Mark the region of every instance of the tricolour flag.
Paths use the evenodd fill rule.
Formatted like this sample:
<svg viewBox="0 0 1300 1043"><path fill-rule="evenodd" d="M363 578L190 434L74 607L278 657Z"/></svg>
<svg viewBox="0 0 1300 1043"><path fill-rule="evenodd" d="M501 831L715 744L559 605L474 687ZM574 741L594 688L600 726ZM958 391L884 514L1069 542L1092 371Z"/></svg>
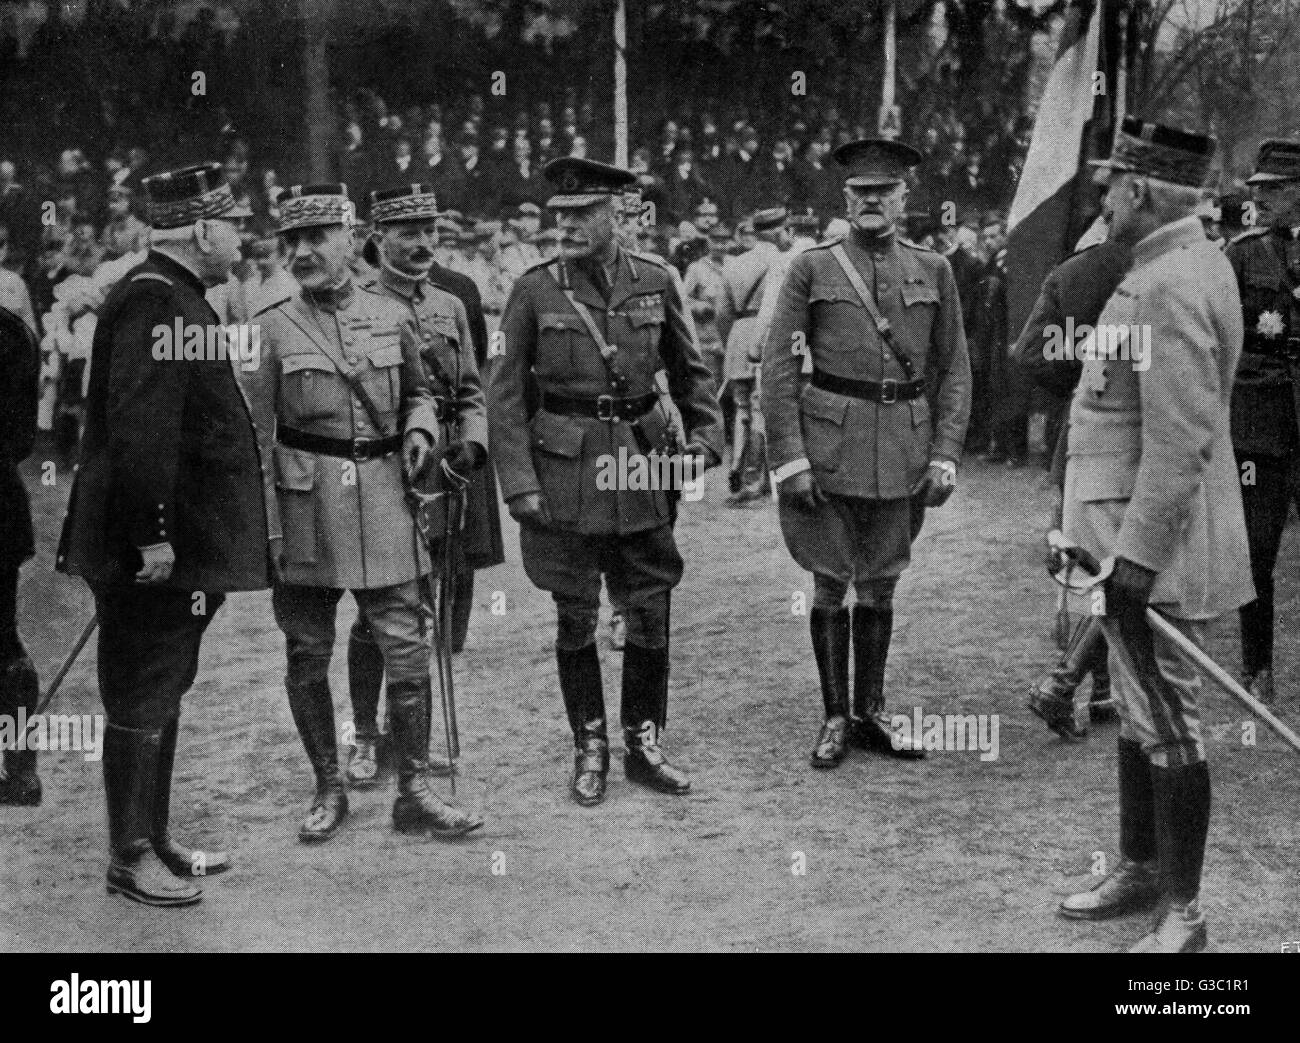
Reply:
<svg viewBox="0 0 1300 1043"><path fill-rule="evenodd" d="M1008 219L1008 327L1014 337L1023 328L1047 275L1070 252L1071 244L1067 242L1076 178L1080 170L1086 125L1093 116L1096 99L1094 84L1101 41L1102 1L1071 4L1055 63L1041 98L1027 156Z"/></svg>

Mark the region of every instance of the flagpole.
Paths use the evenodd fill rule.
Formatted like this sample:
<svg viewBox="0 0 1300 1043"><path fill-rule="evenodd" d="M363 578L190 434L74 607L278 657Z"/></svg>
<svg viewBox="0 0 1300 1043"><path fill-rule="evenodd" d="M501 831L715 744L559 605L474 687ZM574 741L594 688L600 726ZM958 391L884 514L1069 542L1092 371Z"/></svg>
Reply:
<svg viewBox="0 0 1300 1043"><path fill-rule="evenodd" d="M892 123L888 115L892 112L895 102L896 76L896 17L897 9L896 0L887 0L885 11L884 38L884 63L880 125L880 135L886 137L895 137L896 133L886 133L886 122Z"/></svg>
<svg viewBox="0 0 1300 1043"><path fill-rule="evenodd" d="M1116 93L1114 110L1115 114L1115 133L1121 127L1127 111L1128 55L1127 40L1129 9L1127 1L1122 0L1118 16L1118 60L1116 64Z"/></svg>
<svg viewBox="0 0 1300 1043"><path fill-rule="evenodd" d="M624 168L628 167L628 127L626 49L626 0L617 0L614 18L614 103L615 165Z"/></svg>

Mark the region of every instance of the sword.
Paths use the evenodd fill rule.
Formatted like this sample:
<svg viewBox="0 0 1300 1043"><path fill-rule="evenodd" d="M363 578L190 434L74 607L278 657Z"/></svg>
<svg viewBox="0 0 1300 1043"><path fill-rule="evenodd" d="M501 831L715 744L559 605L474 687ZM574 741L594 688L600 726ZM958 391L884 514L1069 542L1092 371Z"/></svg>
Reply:
<svg viewBox="0 0 1300 1043"><path fill-rule="evenodd" d="M96 628L98 622L97 615L92 615L89 621L85 624L71 649L64 658L63 662L37 706L34 712L39 715L44 712L57 693L63 681Z"/></svg>
<svg viewBox="0 0 1300 1043"><path fill-rule="evenodd" d="M1296 752L1300 752L1300 737L1253 696L1202 649L1174 626L1168 617L1151 606L1146 606L1145 617L1149 625L1176 645L1225 691L1261 719ZM1063 540L1054 544L1053 548L1063 560L1063 568L1053 575L1057 581L1075 591L1082 592L1095 588L1109 578L1114 568L1113 556L1098 562L1083 548L1066 544ZM1082 577L1075 579L1075 573L1082 573Z"/></svg>
<svg viewBox="0 0 1300 1043"><path fill-rule="evenodd" d="M453 794L454 790L454 760L460 753L454 695L454 676L452 666L452 640L455 554L454 543L458 536L463 519L464 493L470 481L449 467L444 456L441 466L448 487L442 553L442 569L440 574L436 624L440 639L438 643L440 686L443 697L444 724L449 756L452 762Z"/></svg>
<svg viewBox="0 0 1300 1043"><path fill-rule="evenodd" d="M429 594L430 605L435 617L432 637L439 681L439 689L452 794L455 795L455 759L459 752L454 720L454 704L449 703L449 637L443 628L437 600L431 588ZM413 517L415 530L431 560L435 559L430 539L430 525L426 509L437 499L446 498L446 513L451 513L454 497L448 492L422 493L408 485L407 501ZM447 566L444 546L442 567L445 573ZM444 588L440 578L438 596L443 596ZM421 634L424 635L424 617L421 613ZM432 706L428 705L425 710L431 716ZM444 473L455 474L444 466Z"/></svg>

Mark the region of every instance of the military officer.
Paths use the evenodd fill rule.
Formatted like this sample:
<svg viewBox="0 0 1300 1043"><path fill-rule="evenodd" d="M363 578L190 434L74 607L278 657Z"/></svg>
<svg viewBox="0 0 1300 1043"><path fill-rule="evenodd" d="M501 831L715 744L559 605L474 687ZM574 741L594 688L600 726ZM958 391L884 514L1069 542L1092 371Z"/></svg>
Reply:
<svg viewBox="0 0 1300 1043"><path fill-rule="evenodd" d="M706 255L692 262L685 274L683 286L697 329L703 356L710 369L716 385L722 386L726 342L732 321L725 276L726 248L732 238L729 226L714 223L707 232L709 250Z"/></svg>
<svg viewBox="0 0 1300 1043"><path fill-rule="evenodd" d="M1207 620L1245 604L1252 596L1248 551L1229 421L1232 382L1242 346L1241 305L1230 263L1206 237L1194 210L1215 150L1215 139L1126 117L1109 160L1093 161L1110 175L1104 204L1110 239L1132 247L1132 266L1099 316L1098 330L1149 331L1149 348L1112 340L1108 350L1088 351L1072 401L1064 502L1064 535L1099 561L1111 556L1115 564L1103 590L1110 673L1121 720L1118 749L1120 860L1093 889L1066 897L1059 910L1065 917L1095 920L1158 907L1153 929L1130 951L1195 952L1206 946L1206 927L1198 895L1210 813L1210 778L1197 707L1200 680L1194 659L1147 622L1148 605L1156 606L1192 642L1203 645Z"/></svg>
<svg viewBox="0 0 1300 1043"><path fill-rule="evenodd" d="M29 499L19 469L20 462L31 454L37 430L37 393L41 351L34 333L19 314L0 306L0 399L6 406L0 413L0 717L14 723L24 714L33 715L38 701L38 675L25 649L18 630L17 603L21 565L36 554ZM43 791L36 770L36 752L19 741L10 746L0 741L0 805L39 805Z"/></svg>
<svg viewBox="0 0 1300 1043"><path fill-rule="evenodd" d="M732 498L727 501L729 506L739 506L767 495L768 480L762 425L756 391L761 356L758 317L762 305L765 282L770 269L777 265L779 256L790 249L791 236L784 207L776 207L760 211L754 216L753 224L756 240L752 246L723 268L729 311L733 318L727 337L723 371L724 385L734 405L732 455L729 478Z"/></svg>
<svg viewBox="0 0 1300 1043"><path fill-rule="evenodd" d="M335 833L349 810L339 771L333 706L328 681L337 604L344 590L350 590L383 655L400 793L392 811L397 831L453 838L480 827L481 819L442 802L429 788L427 757L431 700L427 622L418 583L432 569L406 505L403 479L416 480L430 467L440 434L436 404L425 381L409 307L354 283L351 268L353 206L343 185L295 186L281 197L281 234L298 291L257 315L262 332L263 358L245 382L266 460L265 500L272 559L277 564L272 607L287 644L287 697L316 778L316 794L298 838L305 842L325 841Z"/></svg>
<svg viewBox="0 0 1300 1043"><path fill-rule="evenodd" d="M208 163L144 179L152 234L150 253L115 285L99 311L92 349L85 435L56 562L59 571L83 577L93 592L98 620L98 679L107 721L102 755L111 849L107 890L150 906L187 906L202 899L192 877L219 873L229 866L224 852L196 853L176 842L168 831L170 796L182 698L195 679L202 636L228 591L264 589L269 583L260 463L255 431L229 359L210 334L219 320L204 296L204 289L223 284L240 255L236 221L248 215L236 203L219 164Z"/></svg>
<svg viewBox="0 0 1300 1043"><path fill-rule="evenodd" d="M1230 242L1225 251L1236 276L1243 308L1244 346L1234 385L1232 405L1232 435L1240 475L1256 600L1239 611L1244 679L1253 694L1265 703L1273 701L1274 571L1284 528L1292 503L1300 509L1300 213L1300 142L1267 139L1260 146L1255 172L1247 181L1254 195L1257 225Z"/></svg>
<svg viewBox="0 0 1300 1043"><path fill-rule="evenodd" d="M523 566L534 585L553 594L558 616L556 651L560 686L576 746L571 794L582 805L596 804L604 798L609 756L599 657L594 643L602 576L628 624L622 677L622 718L628 780L668 793L688 792L687 775L667 762L659 743L667 712L669 598L684 566L673 537L674 497L662 482L606 481L613 461L629 460L628 468L664 457L680 457L697 469L720 458L721 428L711 379L703 362L676 274L666 264L620 246L615 239L617 196L636 182L631 172L585 159L567 157L549 162L543 174L559 190L549 201L561 233L561 258L531 269L515 284L503 318L503 354L492 360L489 379L489 416L504 498L519 523ZM536 387L540 401L531 405L530 384ZM669 418L679 411L681 429Z"/></svg>
<svg viewBox="0 0 1300 1043"><path fill-rule="evenodd" d="M1050 272L1014 348L1012 362L1029 382L1069 401L1082 369L1082 359L1062 358L1047 349L1054 330L1057 335L1072 322L1075 327L1094 327L1105 304L1126 274L1131 260L1131 248L1125 244L1109 240L1079 251ZM1077 623L1055 668L1031 688L1029 708L1062 738L1081 738L1087 731L1076 723L1074 695L1087 674L1093 675L1088 715L1094 724L1113 719L1115 711L1111 695L1107 653L1101 617L1088 614ZM1062 424L1053 455L1052 475L1063 495L1069 422Z"/></svg>
<svg viewBox="0 0 1300 1043"><path fill-rule="evenodd" d="M393 299L406 309L418 339L425 377L432 388L439 413L441 450L449 467L466 478L483 467L487 459L488 430L485 399L480 381L468 311L460 298L430 282L438 212L434 192L420 183L370 193L370 213L376 236L367 242L366 257L379 271L378 277L364 284L365 289ZM363 786L377 781L378 703L383 672L383 657L366 620L360 615L351 630L348 653L349 683L357 740L349 755L348 780ZM433 469L435 492L445 492L440 469ZM431 525L430 530L441 536L442 525Z"/></svg>
<svg viewBox="0 0 1300 1043"><path fill-rule="evenodd" d="M920 153L903 144L878 138L844 143L833 154L846 171L844 192L852 227L846 236L828 240L792 258L763 350L763 410L767 420L769 462L778 485L779 513L785 543L796 561L815 576L811 634L826 718L810 761L815 768L835 767L844 759L847 742L904 757L922 757L920 744L892 734L884 707L885 665L892 632L894 587L909 561L914 522L912 505L939 506L953 493L970 407L970 371L955 282L946 258L900 238L895 227L905 211L907 169L920 162ZM850 634L854 661L853 715L849 714L848 670ZM850 583L857 594L851 618L844 601ZM934 386L934 417L925 391L929 375Z"/></svg>

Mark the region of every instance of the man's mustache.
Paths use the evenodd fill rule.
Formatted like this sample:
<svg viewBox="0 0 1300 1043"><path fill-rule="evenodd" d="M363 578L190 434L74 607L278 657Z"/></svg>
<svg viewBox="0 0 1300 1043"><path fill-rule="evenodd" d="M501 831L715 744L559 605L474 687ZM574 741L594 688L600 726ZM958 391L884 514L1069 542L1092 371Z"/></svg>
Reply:
<svg viewBox="0 0 1300 1043"><path fill-rule="evenodd" d="M430 251L421 248L412 252L409 256L411 261L418 263L422 263L433 260L433 255Z"/></svg>

